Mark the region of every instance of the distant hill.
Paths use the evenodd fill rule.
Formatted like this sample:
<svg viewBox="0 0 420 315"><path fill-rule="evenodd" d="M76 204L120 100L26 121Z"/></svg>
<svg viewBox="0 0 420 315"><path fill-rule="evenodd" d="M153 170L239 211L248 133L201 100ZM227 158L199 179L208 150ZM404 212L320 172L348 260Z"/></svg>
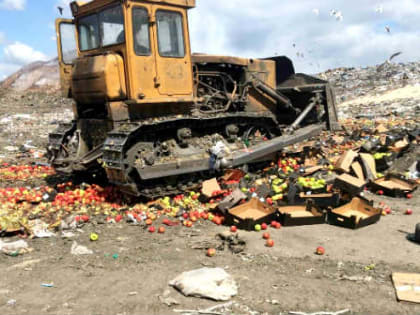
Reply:
<svg viewBox="0 0 420 315"><path fill-rule="evenodd" d="M60 84L58 63L58 59L56 58L46 62L40 61L34 62L23 67L19 70L5 79L0 84L0 88L10 89L18 91L34 90L57 91L60 89Z"/></svg>

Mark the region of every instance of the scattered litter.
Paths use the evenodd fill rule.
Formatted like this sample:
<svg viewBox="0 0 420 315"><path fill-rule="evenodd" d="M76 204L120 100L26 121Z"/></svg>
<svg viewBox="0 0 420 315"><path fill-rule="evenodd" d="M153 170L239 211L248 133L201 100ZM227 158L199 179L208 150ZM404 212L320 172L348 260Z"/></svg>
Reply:
<svg viewBox="0 0 420 315"><path fill-rule="evenodd" d="M341 280L345 280L359 282L370 282L373 278L370 276L354 276L340 275L338 279Z"/></svg>
<svg viewBox="0 0 420 315"><path fill-rule="evenodd" d="M54 286L54 284L50 283L41 283L41 287L53 288Z"/></svg>
<svg viewBox="0 0 420 315"><path fill-rule="evenodd" d="M0 251L7 255L12 256L16 256L32 251L32 247L30 249L28 243L24 240L19 240L14 242L6 243L0 240Z"/></svg>
<svg viewBox="0 0 420 315"><path fill-rule="evenodd" d="M71 254L74 255L88 255L93 254L93 251L82 245L80 245L75 241L74 241L71 248Z"/></svg>
<svg viewBox="0 0 420 315"><path fill-rule="evenodd" d="M7 301L7 305L10 306L15 306L17 302L15 299L11 299Z"/></svg>
<svg viewBox="0 0 420 315"><path fill-rule="evenodd" d="M202 268L193 271L185 272L168 283L177 289L186 296L191 296L211 299L218 301L226 301L238 294L238 288L232 277L221 268Z"/></svg>
<svg viewBox="0 0 420 315"><path fill-rule="evenodd" d="M349 313L351 311L348 309L344 309L346 310L343 310L335 312L317 312L313 313L297 312L289 312L289 314L294 315L341 315Z"/></svg>

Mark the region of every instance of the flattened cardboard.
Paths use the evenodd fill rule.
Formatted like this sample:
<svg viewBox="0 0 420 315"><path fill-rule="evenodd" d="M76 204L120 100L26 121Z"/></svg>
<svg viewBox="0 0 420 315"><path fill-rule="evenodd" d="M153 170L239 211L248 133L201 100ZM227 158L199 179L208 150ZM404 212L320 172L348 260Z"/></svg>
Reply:
<svg viewBox="0 0 420 315"><path fill-rule="evenodd" d="M378 133L385 133L389 131L384 124L380 124L376 127L375 131Z"/></svg>
<svg viewBox="0 0 420 315"><path fill-rule="evenodd" d="M404 138L405 139L396 142L390 149L395 152L400 152L402 151L409 146L409 142Z"/></svg>
<svg viewBox="0 0 420 315"><path fill-rule="evenodd" d="M360 163L358 162L354 162L351 166L351 167L353 171L359 179L365 181L365 179L362 167Z"/></svg>
<svg viewBox="0 0 420 315"><path fill-rule="evenodd" d="M323 169L323 166L317 165L319 166L313 166L305 169L305 173L303 175L305 176L309 176Z"/></svg>
<svg viewBox="0 0 420 315"><path fill-rule="evenodd" d="M201 193L208 198L211 198L213 194L213 192L222 190L218 183L216 178L212 178L214 179L207 180L202 183L202 186Z"/></svg>
<svg viewBox="0 0 420 315"><path fill-rule="evenodd" d="M239 189L235 189L230 195L226 197L219 203L218 208L222 213L226 213L227 210L233 207L238 204L241 200L246 199L247 196Z"/></svg>
<svg viewBox="0 0 420 315"><path fill-rule="evenodd" d="M404 273L392 273L392 278L398 301L404 301L416 303L420 303L420 274Z"/></svg>
<svg viewBox="0 0 420 315"><path fill-rule="evenodd" d="M248 230L254 230L255 224L269 223L277 218L277 214L275 209L263 203L257 199L253 198L248 202L238 206L229 210L226 216L226 223L229 225L236 225L238 228Z"/></svg>
<svg viewBox="0 0 420 315"><path fill-rule="evenodd" d="M394 175L388 175L388 176L375 180L370 183L371 189L375 191L382 190L385 195L393 197L404 197L408 193L412 192L418 187L417 183L411 180L406 180Z"/></svg>
<svg viewBox="0 0 420 315"><path fill-rule="evenodd" d="M316 207L314 206L312 200L305 205L289 206L279 207L277 211L279 211L280 221L283 226L293 226L308 225L321 224L325 223L326 215L326 211L321 211Z"/></svg>
<svg viewBox="0 0 420 315"><path fill-rule="evenodd" d="M354 160L358 155L359 154L352 150L349 150L344 153L341 156L338 160L335 165L335 168L341 171L348 173L350 172L350 167Z"/></svg>
<svg viewBox="0 0 420 315"><path fill-rule="evenodd" d="M372 203L363 198L354 197L351 202L341 207L334 209L329 209L328 216L328 222L332 224L355 229L369 225L375 223L379 221L382 214L382 210L373 207Z"/></svg>
<svg viewBox="0 0 420 315"><path fill-rule="evenodd" d="M370 154L366 153L361 153L360 156L362 163L363 168L366 175L367 179L372 180L377 179L376 164L374 157Z"/></svg>
<svg viewBox="0 0 420 315"><path fill-rule="evenodd" d="M336 178L334 183L334 187L338 188L342 191L347 192L354 196L360 194L363 190L367 182L356 177L346 174L342 174Z"/></svg>

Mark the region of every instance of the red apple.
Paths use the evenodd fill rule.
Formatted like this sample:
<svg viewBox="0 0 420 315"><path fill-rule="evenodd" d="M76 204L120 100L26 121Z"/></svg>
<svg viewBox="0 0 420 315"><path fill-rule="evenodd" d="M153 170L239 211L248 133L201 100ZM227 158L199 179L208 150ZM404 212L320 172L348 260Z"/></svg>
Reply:
<svg viewBox="0 0 420 315"><path fill-rule="evenodd" d="M210 248L206 251L208 252L206 253L208 257L213 257L216 253L216 249L212 248Z"/></svg>
<svg viewBox="0 0 420 315"><path fill-rule="evenodd" d="M270 239L270 234L266 232L262 234L264 235L261 237L264 237L262 238L267 240Z"/></svg>
<svg viewBox="0 0 420 315"><path fill-rule="evenodd" d="M382 190L380 190L376 192L378 193L376 194L380 195L384 195L384 191Z"/></svg>
<svg viewBox="0 0 420 315"><path fill-rule="evenodd" d="M156 229L155 228L154 226L150 226L148 230L150 233L154 233Z"/></svg>
<svg viewBox="0 0 420 315"><path fill-rule="evenodd" d="M406 215L412 215L413 212L412 209L407 209L405 212Z"/></svg>
<svg viewBox="0 0 420 315"><path fill-rule="evenodd" d="M264 230L266 230L268 227L266 223L262 223L261 225L261 229Z"/></svg>
<svg viewBox="0 0 420 315"><path fill-rule="evenodd" d="M387 214L391 214L392 212L390 208L388 207L384 209L385 213Z"/></svg>
<svg viewBox="0 0 420 315"><path fill-rule="evenodd" d="M83 222L88 222L90 219L88 215L83 215L80 217Z"/></svg>
<svg viewBox="0 0 420 315"><path fill-rule="evenodd" d="M121 221L123 218L123 216L121 215L117 215L115 218L115 220L117 223Z"/></svg>
<svg viewBox="0 0 420 315"><path fill-rule="evenodd" d="M231 226L230 230L232 233L236 233L237 231L237 227L235 226Z"/></svg>
<svg viewBox="0 0 420 315"><path fill-rule="evenodd" d="M183 213L183 217L184 219L188 219L189 216L188 213Z"/></svg>
<svg viewBox="0 0 420 315"><path fill-rule="evenodd" d="M324 255L325 251L324 247L320 246L318 248L317 246L316 253L318 255Z"/></svg>
<svg viewBox="0 0 420 315"><path fill-rule="evenodd" d="M271 225L271 227L275 228L277 226L277 222L276 221L272 221L270 225Z"/></svg>
<svg viewBox="0 0 420 315"><path fill-rule="evenodd" d="M274 241L271 239L267 239L266 244L267 247L273 247L274 245Z"/></svg>
<svg viewBox="0 0 420 315"><path fill-rule="evenodd" d="M281 224L278 222L277 221L276 228L277 229L281 229Z"/></svg>
<svg viewBox="0 0 420 315"><path fill-rule="evenodd" d="M158 233L162 234L165 233L165 228L163 227L159 227L158 232Z"/></svg>
<svg viewBox="0 0 420 315"><path fill-rule="evenodd" d="M407 200L408 199L412 199L413 197L414 196L410 193L406 195Z"/></svg>

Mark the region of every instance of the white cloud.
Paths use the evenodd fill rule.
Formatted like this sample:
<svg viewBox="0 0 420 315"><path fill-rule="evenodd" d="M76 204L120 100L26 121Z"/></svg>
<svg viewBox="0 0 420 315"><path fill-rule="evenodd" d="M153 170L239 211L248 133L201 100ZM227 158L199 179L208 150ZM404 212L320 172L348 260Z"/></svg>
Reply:
<svg viewBox="0 0 420 315"><path fill-rule="evenodd" d="M0 7L1 9L10 10L24 10L26 5L26 0L2 0L0 3Z"/></svg>
<svg viewBox="0 0 420 315"><path fill-rule="evenodd" d="M19 42L15 42L15 43L8 45L4 48L4 59L5 61L15 65L24 65L36 61L45 61L49 58L46 55L39 51L38 51L27 45Z"/></svg>
<svg viewBox="0 0 420 315"><path fill-rule="evenodd" d="M395 61L420 61L420 40L420 0L381 0L379 5L378 1L355 0L348 2L340 1L337 8L337 0L305 0L284 2L276 0L214 0L212 1L199 1L196 8L190 11L190 30L193 51L216 54L249 57L266 57L276 54L289 56L294 62L297 71L313 73L330 68L346 66L363 66L383 63L393 52L404 51ZM389 35L385 29L385 25L390 25L392 31ZM331 10L341 13L331 18L330 14ZM381 14L375 10L381 5Z"/></svg>

